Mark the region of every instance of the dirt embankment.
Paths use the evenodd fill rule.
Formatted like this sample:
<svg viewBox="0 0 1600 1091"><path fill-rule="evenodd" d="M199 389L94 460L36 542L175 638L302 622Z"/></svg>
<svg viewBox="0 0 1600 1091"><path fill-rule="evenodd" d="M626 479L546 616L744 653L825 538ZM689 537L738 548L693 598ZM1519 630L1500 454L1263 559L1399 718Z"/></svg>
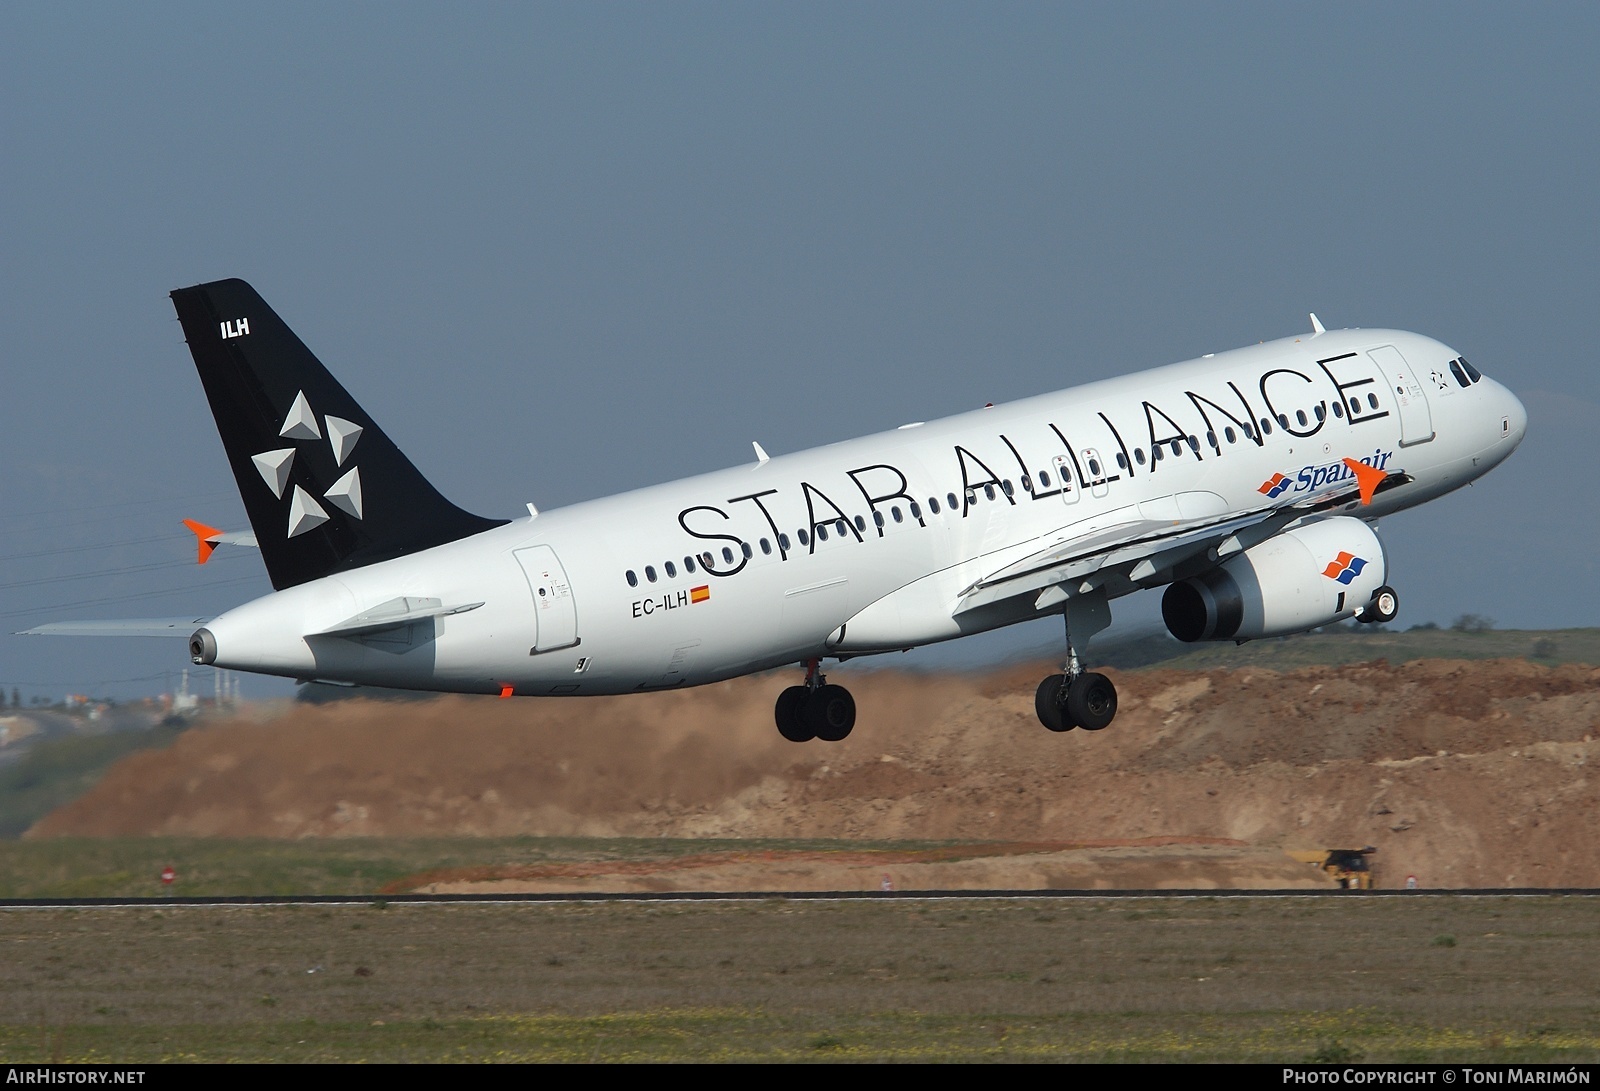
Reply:
<svg viewBox="0 0 1600 1091"><path fill-rule="evenodd" d="M771 703L780 679L747 679L691 691L587 700L505 701L453 697L417 704L364 702L301 708L270 723L231 723L189 732L171 749L126 758L90 794L44 818L28 835L322 836L451 834L995 840L1083 845L1116 841L1180 844L1238 843L1267 883L1265 859L1283 848L1376 845L1381 886L1397 886L1412 872L1427 886L1600 885L1599 783L1587 774L1600 755L1600 668L1526 663L1435 661L1296 670L1147 671L1119 676L1122 712L1107 732L1053 735L1038 726L1031 707L1039 666L971 677L872 673L851 678L860 716L855 734L842 744L788 744L772 728ZM1082 849L1064 874L1092 877L1093 850ZM876 881L878 864L866 861L861 882Z"/></svg>

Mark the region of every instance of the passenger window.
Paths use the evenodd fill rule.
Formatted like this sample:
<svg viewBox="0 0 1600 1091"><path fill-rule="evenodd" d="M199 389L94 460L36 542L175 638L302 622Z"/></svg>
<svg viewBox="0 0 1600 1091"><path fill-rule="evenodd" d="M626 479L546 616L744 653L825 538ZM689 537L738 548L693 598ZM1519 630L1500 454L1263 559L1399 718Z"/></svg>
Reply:
<svg viewBox="0 0 1600 1091"><path fill-rule="evenodd" d="M1314 409L1314 413L1316 418L1319 422L1324 421L1326 417L1326 411L1322 403L1319 403Z"/></svg>
<svg viewBox="0 0 1600 1091"><path fill-rule="evenodd" d="M1232 445L1236 443L1237 436L1234 430L1230 425L1224 428L1224 436L1228 444Z"/></svg>
<svg viewBox="0 0 1600 1091"><path fill-rule="evenodd" d="M790 547L790 542L786 534L780 532L777 539L781 550L787 552Z"/></svg>
<svg viewBox="0 0 1600 1091"><path fill-rule="evenodd" d="M1307 415L1304 410L1298 410L1296 414L1298 424L1304 428L1309 423Z"/></svg>
<svg viewBox="0 0 1600 1091"><path fill-rule="evenodd" d="M1206 435L1208 444L1215 449L1220 448L1220 446L1215 431L1208 431Z"/></svg>
<svg viewBox="0 0 1600 1091"><path fill-rule="evenodd" d="M668 578L675 578L677 574L676 566L673 561L669 561L664 564L665 573Z"/></svg>
<svg viewBox="0 0 1600 1091"><path fill-rule="evenodd" d="M772 547L770 541L764 537L760 539L760 545L763 555L770 555L772 552Z"/></svg>
<svg viewBox="0 0 1600 1091"><path fill-rule="evenodd" d="M1176 457L1181 456L1181 445L1182 441L1178 439L1174 439L1171 443L1171 454Z"/></svg>
<svg viewBox="0 0 1600 1091"><path fill-rule="evenodd" d="M713 555L708 551L700 555L701 564L704 569L709 572L713 567Z"/></svg>
<svg viewBox="0 0 1600 1091"><path fill-rule="evenodd" d="M628 570L626 573L626 578L630 587L638 587L638 579L636 573L632 570Z"/></svg>
<svg viewBox="0 0 1600 1091"><path fill-rule="evenodd" d="M1142 466L1146 463L1146 458L1142 449L1136 449L1134 453L1135 461Z"/></svg>
<svg viewBox="0 0 1600 1091"><path fill-rule="evenodd" d="M1117 464L1122 470L1127 470L1129 467L1126 455L1119 452L1116 457Z"/></svg>
<svg viewBox="0 0 1600 1091"><path fill-rule="evenodd" d="M693 556L686 556L684 559L684 567L687 573L694 573L696 570L696 565Z"/></svg>
<svg viewBox="0 0 1600 1091"><path fill-rule="evenodd" d="M951 492L947 494L947 501L949 509L954 511L960 507L955 493Z"/></svg>
<svg viewBox="0 0 1600 1091"><path fill-rule="evenodd" d="M837 533L841 538L845 537L848 532L848 528L844 519L838 519L835 524L835 529Z"/></svg>
<svg viewBox="0 0 1600 1091"><path fill-rule="evenodd" d="M1041 487L1048 487L1050 483L1049 474L1045 471L1042 470L1038 472L1039 483Z"/></svg>
<svg viewBox="0 0 1600 1091"><path fill-rule="evenodd" d="M903 522L903 518L901 510L897 505L891 507L891 513L893 520L897 523Z"/></svg>
<svg viewBox="0 0 1600 1091"><path fill-rule="evenodd" d="M933 514L938 514L940 511L940 506L937 498L930 497L928 502L930 510Z"/></svg>
<svg viewBox="0 0 1600 1091"><path fill-rule="evenodd" d="M753 551L751 545L745 542L741 544L741 550L746 560L753 558Z"/></svg>
<svg viewBox="0 0 1600 1091"><path fill-rule="evenodd" d="M1270 435L1272 431L1271 422L1266 418L1261 418L1260 425L1261 434L1264 436Z"/></svg>
<svg viewBox="0 0 1600 1091"><path fill-rule="evenodd" d="M1008 497L1014 497L1014 488L1010 479L1005 479L1002 483L1002 489Z"/></svg>
<svg viewBox="0 0 1600 1091"><path fill-rule="evenodd" d="M723 547L721 551L725 562L732 564L734 557L731 548L727 547Z"/></svg>
<svg viewBox="0 0 1600 1091"><path fill-rule="evenodd" d="M874 511L874 524L880 529L884 528L885 521L881 512Z"/></svg>
<svg viewBox="0 0 1600 1091"><path fill-rule="evenodd" d="M1375 394L1369 393L1367 397L1370 407L1375 410L1379 408L1379 402Z"/></svg>
<svg viewBox="0 0 1600 1091"><path fill-rule="evenodd" d="M1091 475L1098 477L1101 473L1101 469L1100 465L1096 459L1091 458L1088 463Z"/></svg>
<svg viewBox="0 0 1600 1091"><path fill-rule="evenodd" d="M1331 406L1333 414L1336 418L1342 419L1343 415L1343 403L1339 401L1335 401Z"/></svg>
<svg viewBox="0 0 1600 1091"><path fill-rule="evenodd" d="M809 545L809 538L808 533L805 529L801 529L797 532L798 540L802 546Z"/></svg>
<svg viewBox="0 0 1600 1091"><path fill-rule="evenodd" d="M1277 421L1281 428L1288 429L1288 419L1286 414L1279 413L1277 416Z"/></svg>
<svg viewBox="0 0 1600 1091"><path fill-rule="evenodd" d="M826 541L828 537L827 529L825 525L820 525L816 527L816 536L818 541L821 542Z"/></svg>
<svg viewBox="0 0 1600 1091"><path fill-rule="evenodd" d="M864 517L858 515L854 517L854 522L858 531L864 531L866 525Z"/></svg>
<svg viewBox="0 0 1600 1091"><path fill-rule="evenodd" d="M647 581L652 583L656 582L657 578L656 572L653 566L649 566L647 565L644 570Z"/></svg>
<svg viewBox="0 0 1600 1091"><path fill-rule="evenodd" d="M1020 477L1018 482L1023 491L1030 492L1032 491L1032 479L1026 476Z"/></svg>
<svg viewBox="0 0 1600 1091"><path fill-rule="evenodd" d="M921 512L918 503L913 500L908 507L913 518L920 520L921 518Z"/></svg>
<svg viewBox="0 0 1600 1091"><path fill-rule="evenodd" d="M1152 458L1153 462L1160 462L1163 458L1163 447L1157 445L1152 450Z"/></svg>

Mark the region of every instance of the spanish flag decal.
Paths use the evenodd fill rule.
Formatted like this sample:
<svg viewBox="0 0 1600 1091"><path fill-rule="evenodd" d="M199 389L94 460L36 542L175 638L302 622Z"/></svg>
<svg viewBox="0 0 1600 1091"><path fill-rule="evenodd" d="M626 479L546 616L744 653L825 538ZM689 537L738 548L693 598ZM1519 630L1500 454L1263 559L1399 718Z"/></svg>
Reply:
<svg viewBox="0 0 1600 1091"><path fill-rule="evenodd" d="M702 585L691 589L690 594L691 603L700 603L708 600L710 596L709 585Z"/></svg>

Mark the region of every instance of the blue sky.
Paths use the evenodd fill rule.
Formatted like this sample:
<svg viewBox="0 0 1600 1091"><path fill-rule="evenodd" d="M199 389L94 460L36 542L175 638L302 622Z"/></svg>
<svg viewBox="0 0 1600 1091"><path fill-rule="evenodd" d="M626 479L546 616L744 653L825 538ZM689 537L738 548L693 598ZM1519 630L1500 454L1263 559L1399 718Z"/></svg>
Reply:
<svg viewBox="0 0 1600 1091"><path fill-rule="evenodd" d="M753 438L775 454L1303 330L1312 309L1330 326L1396 326L1438 336L1524 397L1531 421L1522 451L1477 486L1382 524L1407 624L1481 612L1513 627L1594 625L1600 579L1588 439L1600 413L1600 370L1591 362L1596 285L1600 10L1591 5L402 5L100 5L13 5L0 12L0 350L6 382L0 393L0 629L64 618L212 613L269 589L256 554L234 549L198 569L181 518L242 527L243 512L165 293L226 275L250 279L445 494L484 515L543 508L745 461ZM0 636L0 684L33 692L155 693L184 662L178 643L37 640ZM1052 638L1033 627L944 649L928 662L971 662ZM1154 602L1118 612L1149 621ZM246 695L286 689L246 680Z"/></svg>

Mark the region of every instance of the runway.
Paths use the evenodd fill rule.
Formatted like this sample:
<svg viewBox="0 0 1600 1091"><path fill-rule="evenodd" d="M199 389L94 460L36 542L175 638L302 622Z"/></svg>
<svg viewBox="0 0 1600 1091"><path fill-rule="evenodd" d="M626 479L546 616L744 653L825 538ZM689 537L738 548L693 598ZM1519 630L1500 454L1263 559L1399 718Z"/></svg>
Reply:
<svg viewBox="0 0 1600 1091"><path fill-rule="evenodd" d="M1156 900L1161 901L1225 900L1236 901L1293 899L1303 901L1330 900L1344 902L1355 900L1586 897L1600 896L1600 888L1474 888L1462 889L1348 891L1317 889L1247 890L1231 889L991 890L791 891L680 891L605 893L589 892L501 894L310 895L143 898L0 899L0 910L87 908L207 908L237 906L358 906L475 904L486 905L615 903L754 902L901 902L1002 901L1059 902Z"/></svg>

